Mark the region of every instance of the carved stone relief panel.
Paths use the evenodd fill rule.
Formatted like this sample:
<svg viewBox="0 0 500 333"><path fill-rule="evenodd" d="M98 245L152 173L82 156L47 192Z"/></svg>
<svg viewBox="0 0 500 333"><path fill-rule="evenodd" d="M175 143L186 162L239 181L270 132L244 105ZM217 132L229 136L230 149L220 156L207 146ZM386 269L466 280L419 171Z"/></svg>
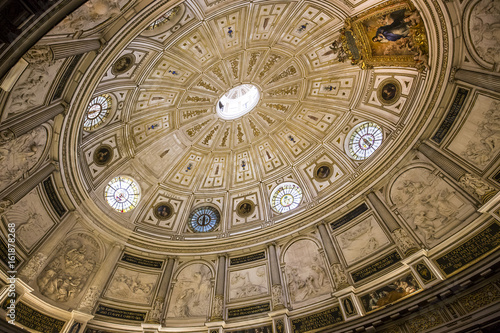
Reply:
<svg viewBox="0 0 500 333"><path fill-rule="evenodd" d="M114 272L104 293L104 297L124 302L147 305L151 304L153 299L158 279L158 274L154 274L136 271L128 267L120 266Z"/></svg>
<svg viewBox="0 0 500 333"><path fill-rule="evenodd" d="M285 164L284 163L283 158L274 145L268 140L267 140L253 148L257 150L257 152L259 157L261 161L260 165L263 173L267 175L283 168Z"/></svg>
<svg viewBox="0 0 500 333"><path fill-rule="evenodd" d="M314 130L317 133L322 137L329 133L329 131L336 122L341 116L343 112L338 111L331 109L325 109L319 108L315 106L304 106L294 115L292 119L299 123L306 128Z"/></svg>
<svg viewBox="0 0 500 333"><path fill-rule="evenodd" d="M287 126L281 130L277 133L278 138L281 139L281 146L286 148L284 150L290 158L291 160L295 160L299 158L303 152L308 151L311 146L315 143L311 135L306 135L293 128Z"/></svg>
<svg viewBox="0 0 500 333"><path fill-rule="evenodd" d="M269 293L269 284L266 265L261 265L261 266L229 272L229 300L235 300L258 297L270 294Z"/></svg>
<svg viewBox="0 0 500 333"><path fill-rule="evenodd" d="M313 45L309 48L305 54L308 60L307 65L311 67L311 70L316 71L326 70L339 63L338 59L339 49L337 45L338 41L340 37L338 35L334 37L331 37L323 43L317 45ZM340 63L341 67L344 64Z"/></svg>
<svg viewBox="0 0 500 333"><path fill-rule="evenodd" d="M348 265L355 263L386 247L391 244L390 240L374 216L371 215L345 230L335 235L336 240Z"/></svg>
<svg viewBox="0 0 500 333"><path fill-rule="evenodd" d="M475 99L470 111L467 117L460 128L456 133L447 148L466 161L472 166L477 168L482 171L493 161L495 161L500 151L500 101L484 95L478 94Z"/></svg>
<svg viewBox="0 0 500 333"><path fill-rule="evenodd" d="M246 223L255 222L263 219L262 205L260 192L256 187L243 193L236 193L232 195L232 202L231 219L232 226L237 226L242 225Z"/></svg>
<svg viewBox="0 0 500 333"><path fill-rule="evenodd" d="M44 152L48 135L46 127L40 126L25 134L13 140L0 144L0 170L3 170L0 174L0 191L4 189L17 180L25 173L35 166Z"/></svg>
<svg viewBox="0 0 500 333"><path fill-rule="evenodd" d="M428 247L433 247L451 235L463 221L475 211L474 207L461 195L452 187L434 172L425 167L420 166L416 166L406 170L398 175L390 186L389 195L391 200L395 205L395 207L410 227Z"/></svg>
<svg viewBox="0 0 500 333"><path fill-rule="evenodd" d="M49 35L68 34L72 34L78 31L87 31L95 28L99 25L104 23L112 18L120 15L121 9L131 0L90 0L69 15L48 33Z"/></svg>
<svg viewBox="0 0 500 333"><path fill-rule="evenodd" d="M20 77L14 86L8 98L3 112L2 119L5 119L12 116L33 108L39 106L43 105L52 84L55 80L56 76L64 62L64 59L60 59L52 62L41 62L29 65Z"/></svg>
<svg viewBox="0 0 500 333"><path fill-rule="evenodd" d="M167 318L179 318L202 317L207 317L210 306L210 301L212 272L207 265L199 263L193 263L182 268L173 281L174 285L170 297L169 306L167 312Z"/></svg>
<svg viewBox="0 0 500 333"><path fill-rule="evenodd" d="M29 252L34 247L55 224L54 222L45 209L36 189L34 189L9 209L5 215L7 223L16 223L16 241Z"/></svg>
<svg viewBox="0 0 500 333"><path fill-rule="evenodd" d="M285 275L287 287L292 305L302 304L304 302L311 303L316 302L321 299L329 297L332 290L332 286L326 268L324 260L320 254L317 245L312 241L303 239L295 242L287 249L284 256L285 268Z"/></svg>
<svg viewBox="0 0 500 333"><path fill-rule="evenodd" d="M500 62L500 7L496 0L480 0L474 4L470 12L470 16L467 23L468 27L468 43L473 52L483 61L490 65L499 64Z"/></svg>
<svg viewBox="0 0 500 333"><path fill-rule="evenodd" d="M86 234L80 233L72 235L68 238L55 250L52 258L37 278L37 286L41 294L56 302L72 304L80 295L88 280L94 272L99 261L99 247L96 241L90 236Z"/></svg>

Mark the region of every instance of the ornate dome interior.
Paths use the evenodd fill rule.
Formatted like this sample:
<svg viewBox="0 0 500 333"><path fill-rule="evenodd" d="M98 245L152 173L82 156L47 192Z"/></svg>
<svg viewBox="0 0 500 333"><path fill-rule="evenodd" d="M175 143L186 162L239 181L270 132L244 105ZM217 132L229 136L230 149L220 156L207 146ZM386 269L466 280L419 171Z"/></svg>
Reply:
<svg viewBox="0 0 500 333"><path fill-rule="evenodd" d="M123 0L55 1L42 5L35 1L21 0L0 5L0 15L5 21L5 34L0 40L0 162L0 202L2 262L0 275L5 333L20 327L32 332L109 333L132 332L284 333L294 332L494 332L500 325L495 311L500 299L499 264L500 228L500 145L499 6L494 0L448 1L302 0L294 1L202 0Z"/></svg>

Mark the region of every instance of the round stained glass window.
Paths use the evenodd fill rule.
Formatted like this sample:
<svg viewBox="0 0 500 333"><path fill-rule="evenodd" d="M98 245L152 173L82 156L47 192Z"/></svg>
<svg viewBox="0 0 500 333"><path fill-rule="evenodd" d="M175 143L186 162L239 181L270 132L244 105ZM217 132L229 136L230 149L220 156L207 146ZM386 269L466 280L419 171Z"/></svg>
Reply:
<svg viewBox="0 0 500 333"><path fill-rule="evenodd" d="M111 207L117 211L122 213L130 211L136 207L139 201L140 197L140 188L136 181L128 177L120 176L112 179L108 184L105 190L105 196L106 200Z"/></svg>
<svg viewBox="0 0 500 333"><path fill-rule="evenodd" d="M176 7L175 7L171 10L167 12L151 23L146 29L147 30L153 30L157 28L162 25L171 20L172 17L176 15L179 11L179 6L178 6Z"/></svg>
<svg viewBox="0 0 500 333"><path fill-rule="evenodd" d="M87 108L87 113L86 111L83 127L86 130L91 130L93 129L103 122L111 110L112 102L111 96L107 94L103 94L92 99Z"/></svg>
<svg viewBox="0 0 500 333"><path fill-rule="evenodd" d="M365 122L360 124L359 124L352 129L348 136L349 138L346 149L350 154L351 158L358 160L363 160L367 158L381 145L383 137L382 131L380 127L376 124L372 122Z"/></svg>
<svg viewBox="0 0 500 333"><path fill-rule="evenodd" d="M272 191L270 201L271 207L274 211L280 213L284 213L296 208L300 204L302 197L302 191L300 187L296 184L291 182L286 182L279 185Z"/></svg>
<svg viewBox="0 0 500 333"><path fill-rule="evenodd" d="M259 90L255 85L249 84L242 84L231 89L221 97L217 104L216 110L220 118L227 120L235 119L240 117L251 111L258 103L260 99L260 94Z"/></svg>
<svg viewBox="0 0 500 333"><path fill-rule="evenodd" d="M215 208L210 206L205 206L203 207L199 207L192 211L190 215L188 224L190 229L195 232L209 232L214 230L218 225L220 221L220 215L219 211Z"/></svg>

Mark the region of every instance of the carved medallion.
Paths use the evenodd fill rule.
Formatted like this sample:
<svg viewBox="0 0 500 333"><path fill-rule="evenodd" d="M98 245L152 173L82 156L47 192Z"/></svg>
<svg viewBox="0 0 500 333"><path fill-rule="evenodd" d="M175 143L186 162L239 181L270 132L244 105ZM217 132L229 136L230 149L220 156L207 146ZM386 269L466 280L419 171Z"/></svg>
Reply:
<svg viewBox="0 0 500 333"><path fill-rule="evenodd" d="M236 212L240 217L247 217L252 215L255 209L255 205L252 201L248 200L244 200L240 202L237 207Z"/></svg>
<svg viewBox="0 0 500 333"><path fill-rule="evenodd" d="M108 164L113 158L113 148L107 145L101 145L95 150L93 158L95 164L103 166Z"/></svg>
<svg viewBox="0 0 500 333"><path fill-rule="evenodd" d="M313 174L314 179L318 181L324 181L331 177L332 173L333 167L330 163L324 162L323 163L319 163L315 168Z"/></svg>
<svg viewBox="0 0 500 333"><path fill-rule="evenodd" d="M122 56L116 60L112 67L111 71L113 75L119 75L124 73L128 71L135 63L135 56L131 53Z"/></svg>
<svg viewBox="0 0 500 333"><path fill-rule="evenodd" d="M160 220L167 220L172 217L173 213L174 213L174 209L172 205L166 202L162 202L158 204L157 203L153 209L154 216L158 218Z"/></svg>
<svg viewBox="0 0 500 333"><path fill-rule="evenodd" d="M383 81L379 84L377 92L378 100L384 105L391 105L397 102L401 95L402 90L400 82L392 78L390 78Z"/></svg>

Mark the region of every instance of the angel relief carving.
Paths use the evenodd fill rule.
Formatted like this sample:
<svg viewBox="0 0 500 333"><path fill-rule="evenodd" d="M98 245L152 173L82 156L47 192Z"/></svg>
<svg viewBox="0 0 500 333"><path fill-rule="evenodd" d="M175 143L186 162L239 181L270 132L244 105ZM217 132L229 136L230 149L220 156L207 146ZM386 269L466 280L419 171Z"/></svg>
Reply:
<svg viewBox="0 0 500 333"><path fill-rule="evenodd" d="M68 239L55 251L55 255L37 278L37 284L40 292L45 296L55 301L62 302L69 302L76 298L81 292L87 280L90 276L94 269L98 260L99 247L95 240L89 236L84 234L77 234Z"/></svg>
<svg viewBox="0 0 500 333"><path fill-rule="evenodd" d="M298 303L319 297L323 295L327 295L333 290L324 264L316 246L312 241L306 240L300 240L291 245L287 250L285 256L285 260L286 264L285 271L288 289L292 303Z"/></svg>
<svg viewBox="0 0 500 333"><path fill-rule="evenodd" d="M403 217L417 233L422 240L430 247L434 246L443 239L467 217L474 211L473 206L469 203L450 186L439 177L426 168L418 167L406 171L398 177L391 188L390 197Z"/></svg>
<svg viewBox="0 0 500 333"><path fill-rule="evenodd" d="M19 137L11 141L6 142L0 145L0 170L3 170L0 174L0 191L4 189L10 184L22 176L26 172L32 168L38 161L43 152L43 149L47 140L47 130L43 127L38 127L30 132Z"/></svg>

